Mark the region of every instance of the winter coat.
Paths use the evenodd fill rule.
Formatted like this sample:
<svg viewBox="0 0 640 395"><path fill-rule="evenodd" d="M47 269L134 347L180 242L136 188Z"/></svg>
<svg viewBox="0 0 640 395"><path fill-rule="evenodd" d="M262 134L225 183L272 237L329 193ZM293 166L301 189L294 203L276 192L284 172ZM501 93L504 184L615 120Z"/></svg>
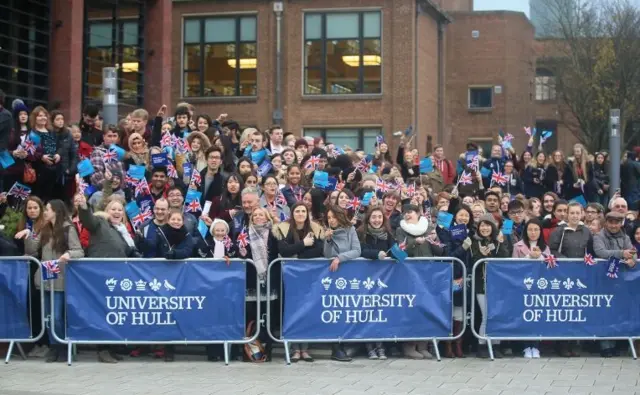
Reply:
<svg viewBox="0 0 640 395"><path fill-rule="evenodd" d="M621 165L621 189L622 195L628 203L630 210L638 210L640 207L640 162L629 159Z"/></svg>
<svg viewBox="0 0 640 395"><path fill-rule="evenodd" d="M522 175L523 187L525 195L528 198L537 197L535 198L541 199L545 192L549 191L546 181L546 173L545 169L537 168L531 166L527 166L524 170Z"/></svg>
<svg viewBox="0 0 640 395"><path fill-rule="evenodd" d="M206 186L206 179L208 168L207 168L200 172L201 178L201 184L198 190L202 193L201 200L201 205L203 208L206 201L212 201L214 197L221 195L224 189L224 186L229 175L220 168L219 168L217 173L214 176L208 187L205 191Z"/></svg>
<svg viewBox="0 0 640 395"><path fill-rule="evenodd" d="M550 236L549 247L552 254L559 258L583 258L587 254L593 254L593 238L590 231L586 226L579 224L575 230L568 228L568 224L562 224L557 227Z"/></svg>
<svg viewBox="0 0 640 395"><path fill-rule="evenodd" d="M555 165L550 165L547 167L544 181L545 191L550 191L555 193L559 196L563 198L566 185L559 185L559 181L564 180L564 174L569 170L565 164L564 171L561 175Z"/></svg>
<svg viewBox="0 0 640 395"><path fill-rule="evenodd" d="M593 236L593 249L597 258L606 259L612 258L623 259L623 250L632 250L634 247L628 235L625 234L622 230L615 234L613 234L606 229L602 229L600 232Z"/></svg>
<svg viewBox="0 0 640 395"><path fill-rule="evenodd" d="M136 239L136 244L138 247L138 249L142 254L144 258L153 258L158 255L156 249L158 243L157 240L159 236L157 229L162 225L157 225L153 220L143 225L140 231L142 235L138 235Z"/></svg>
<svg viewBox="0 0 640 395"><path fill-rule="evenodd" d="M386 239L380 238L376 236L369 233L364 233L358 232L362 251L361 255L363 258L375 260L379 259L379 252L384 252L389 255L389 251L396 242L393 235L387 232L386 235Z"/></svg>
<svg viewBox="0 0 640 395"><path fill-rule="evenodd" d="M89 209L78 208L78 212L80 221L83 227L89 231L90 235L89 245L86 256L93 258L122 258L134 255L135 249L129 246L119 231L108 222L108 220L93 215Z"/></svg>
<svg viewBox="0 0 640 395"><path fill-rule="evenodd" d="M307 190L301 186L292 187L291 185L286 185L281 191L287 202L287 205L290 207L298 201L302 201L302 197L306 194Z"/></svg>
<svg viewBox="0 0 640 395"><path fill-rule="evenodd" d="M404 158L405 148L402 146L398 148L396 163L400 166L402 178L406 181L410 178L418 177L420 174L419 166L412 163L406 163Z"/></svg>
<svg viewBox="0 0 640 395"><path fill-rule="evenodd" d="M157 233L155 251L156 249L156 257L161 258L173 259L177 260L190 258L194 250L195 242L190 233L186 232L186 235L183 240L176 244L171 245L160 226L155 229ZM183 224L183 229L187 229L184 226Z"/></svg>
<svg viewBox="0 0 640 395"><path fill-rule="evenodd" d="M445 185L453 184L456 176L456 169L450 160L445 158L440 161L433 157L432 156L433 165L435 169L439 170Z"/></svg>
<svg viewBox="0 0 640 395"><path fill-rule="evenodd" d="M304 259L319 258L323 257L324 239L324 232L321 226L314 222L311 222L311 231L314 236L314 240L313 245L306 247L302 239L307 235L303 235L301 239L297 241L294 240L294 235L289 222L283 222L273 226L272 232L277 241L279 254L284 258L295 258Z"/></svg>
<svg viewBox="0 0 640 395"><path fill-rule="evenodd" d="M84 257L84 251L80 243L76 229L70 222L65 221L63 228L65 232L65 239L67 247L67 251L56 251L53 242L51 238L46 244L42 245L40 235L25 238L25 252L29 255L36 257L41 261L57 260L62 254L69 253L70 259L79 259ZM59 263L60 271L56 279L45 281L45 290L50 290L52 285L55 291L64 291L65 287L65 277L66 263ZM34 283L37 289L40 289L42 281L42 266L39 266L34 276Z"/></svg>
<svg viewBox="0 0 640 395"><path fill-rule="evenodd" d="M274 202L273 206L268 203L264 194L260 198L259 202L259 206L268 210L271 212L271 209L275 206L277 218L282 222L286 221L290 216L291 214L289 206L285 204L281 204Z"/></svg>
<svg viewBox="0 0 640 395"><path fill-rule="evenodd" d="M78 155L77 157L76 145L69 130L65 128L55 132L57 137L57 154L60 155L59 170L61 175L67 178L73 177L77 171Z"/></svg>
<svg viewBox="0 0 640 395"><path fill-rule="evenodd" d="M497 238L498 232L497 227L492 225L492 232L490 237L484 238L477 234L473 236L471 248L472 261L474 264L481 259L502 258L506 258L510 256L504 243L498 242ZM485 294L486 264L483 264L476 270L474 280L476 283L476 289L475 287L476 294ZM493 244L494 248L485 256L480 251L480 246L485 247Z"/></svg>
<svg viewBox="0 0 640 395"><path fill-rule="evenodd" d="M8 149L8 146L11 132L13 125L13 118L11 112L3 107L1 102L0 104L0 150Z"/></svg>
<svg viewBox="0 0 640 395"><path fill-rule="evenodd" d="M361 247L356 230L353 226L347 228L339 228L334 230L330 239L325 239L323 254L325 258L332 259L337 257L341 263L361 257Z"/></svg>
<svg viewBox="0 0 640 395"><path fill-rule="evenodd" d="M204 258L214 258L215 242L213 236L208 232L206 239L199 237L194 237L195 246L194 247L194 252L193 256ZM237 256L237 249L234 243L230 243L229 247L225 247L225 257L234 258Z"/></svg>
<svg viewBox="0 0 640 395"><path fill-rule="evenodd" d="M512 257L515 258L531 259L529 255L531 254L530 246L527 245L523 239L514 245L513 250ZM545 248L542 252L543 254L548 255L550 254L550 250L548 246L545 246Z"/></svg>
<svg viewBox="0 0 640 395"><path fill-rule="evenodd" d="M510 175L504 175L508 180L504 185L500 185L503 193L508 193L512 196L523 193L523 185L522 181L517 173L515 171Z"/></svg>
<svg viewBox="0 0 640 395"><path fill-rule="evenodd" d="M436 230L437 235L440 242L445 245L443 256L456 258L460 260L466 268L467 274L470 274L472 269L472 260L471 249L465 249L463 246L464 239L460 240L453 240L450 231L438 226ZM453 265L453 278L457 280L463 277L464 273L459 264L455 263ZM453 295L453 300L454 306L462 306L463 303L462 292L455 292ZM472 239L475 232L474 230L467 227L467 237ZM456 225L455 222L452 226Z"/></svg>
<svg viewBox="0 0 640 395"><path fill-rule="evenodd" d="M563 175L563 194L566 200L571 200L583 194L587 202L595 201L596 189L596 184L594 179L593 166L592 162L587 162L586 168L587 173L581 178L585 181L584 188L584 193L581 188L575 188L574 184L578 181L578 177L574 173L573 162L569 161Z"/></svg>
<svg viewBox="0 0 640 395"><path fill-rule="evenodd" d="M422 244L417 244L416 239L422 237L426 237L430 234L429 221L424 217L421 216L417 224L409 224L404 220L400 221L400 226L396 231L396 240L399 244L406 241L406 251L409 257L426 257L441 256L444 252L444 248L433 245L430 242L426 241Z"/></svg>
<svg viewBox="0 0 640 395"><path fill-rule="evenodd" d="M605 164L601 165L596 163L595 162L593 166L594 172L594 181L596 190L602 190L606 195L605 185L610 186L610 179L607 173L607 169Z"/></svg>

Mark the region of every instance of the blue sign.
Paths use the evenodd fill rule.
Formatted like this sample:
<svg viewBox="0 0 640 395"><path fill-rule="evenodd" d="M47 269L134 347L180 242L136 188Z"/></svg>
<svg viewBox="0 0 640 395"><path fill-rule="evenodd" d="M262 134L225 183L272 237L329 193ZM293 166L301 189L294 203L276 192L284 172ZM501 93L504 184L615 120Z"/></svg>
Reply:
<svg viewBox="0 0 640 395"><path fill-rule="evenodd" d="M6 260L0 261L0 299L3 303L0 303L0 339L26 339L31 336L31 332L28 318L29 306L27 298L30 278L30 260L19 259L17 260ZM32 296L39 299L39 294L34 292ZM39 320L40 317L33 316L33 320Z"/></svg>
<svg viewBox="0 0 640 395"><path fill-rule="evenodd" d="M230 261L229 266L223 261L190 260L186 262L136 261L130 263L87 259L69 263L66 268L67 336L76 341L88 340L121 341L127 340L146 341L167 341L190 340L195 341L218 340L238 340L244 338L245 320L245 286L246 270L244 262Z"/></svg>
<svg viewBox="0 0 640 395"><path fill-rule="evenodd" d="M453 214L449 213L445 211L439 211L437 217L437 225L442 227L443 228L448 230L453 220Z"/></svg>
<svg viewBox="0 0 640 395"><path fill-rule="evenodd" d="M78 162L77 167L78 174L83 178L93 174L95 170L90 160L88 159L83 159L82 161Z"/></svg>
<svg viewBox="0 0 640 395"><path fill-rule="evenodd" d="M433 172L434 171L433 162L430 158L423 158L420 162L420 172L421 174Z"/></svg>
<svg viewBox="0 0 640 395"><path fill-rule="evenodd" d="M450 227L450 231L452 239L453 240L458 241L466 239L468 234L467 228L465 224L461 224Z"/></svg>
<svg viewBox="0 0 640 395"><path fill-rule="evenodd" d="M157 154L153 154L151 155L152 167L166 167L169 163L167 156L165 152Z"/></svg>
<svg viewBox="0 0 640 395"><path fill-rule="evenodd" d="M15 161L10 153L6 149L2 151L0 151L0 165L5 169L9 168L10 167L15 164Z"/></svg>
<svg viewBox="0 0 640 395"><path fill-rule="evenodd" d="M511 235L513 232L514 224L513 220L507 219L505 219L502 226L501 231L503 235Z"/></svg>
<svg viewBox="0 0 640 395"><path fill-rule="evenodd" d="M640 295L637 291L640 286L640 270L621 268L617 278L608 278L607 273L607 264L602 260L593 266L585 265L584 260L568 261L559 261L557 268L549 269L539 261L525 261L491 261L486 266L487 325L486 332L489 337L533 337L537 336L552 337L620 337L637 336L640 331Z"/></svg>
<svg viewBox="0 0 640 395"><path fill-rule="evenodd" d="M585 195L580 195L571 200L571 202L576 202L580 204L584 207L588 206L587 205L587 202L584 196Z"/></svg>
<svg viewBox="0 0 640 395"><path fill-rule="evenodd" d="M328 176L329 178L328 173L327 173L323 171L318 170L314 171L313 181L313 185L321 188L325 188L328 184L329 183Z"/></svg>
<svg viewBox="0 0 640 395"><path fill-rule="evenodd" d="M144 165L130 165L128 170L128 174L133 178L137 180L141 180L145 175L146 169Z"/></svg>
<svg viewBox="0 0 640 395"><path fill-rule="evenodd" d="M282 262L284 289L283 337L288 340L337 339L345 340L356 339L367 339L433 337L446 337L452 333L452 286L453 272L451 263L437 263L429 260L394 263L390 261L353 261L341 264L338 271L330 273L328 262L297 260Z"/></svg>

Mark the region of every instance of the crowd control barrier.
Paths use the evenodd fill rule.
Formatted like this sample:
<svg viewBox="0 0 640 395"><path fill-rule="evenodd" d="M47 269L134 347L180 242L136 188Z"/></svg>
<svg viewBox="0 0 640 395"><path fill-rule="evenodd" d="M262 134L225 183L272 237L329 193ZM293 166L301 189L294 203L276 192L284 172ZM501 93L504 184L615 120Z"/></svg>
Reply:
<svg viewBox="0 0 640 395"><path fill-rule="evenodd" d="M39 295L32 295L30 265L40 266L40 262L34 258L26 256L17 256L15 257L0 257L0 343L8 342L9 346L5 359L5 364L10 361L14 346L17 346L22 358L27 359L19 343L34 343L41 339L45 332L44 287L39 290ZM31 301L34 296L40 298L41 308L39 317L32 317ZM40 320L41 326L40 331L34 338L32 328L34 320Z"/></svg>
<svg viewBox="0 0 640 395"><path fill-rule="evenodd" d="M486 308L486 331L482 336L471 325L475 338L486 340L490 358L494 359L492 341L503 340L533 341L550 340L562 341L569 340L625 340L629 342L633 359L637 358L632 340L640 335L640 269L628 269L622 263L616 276L608 276L609 263L604 260L597 260L595 265L587 266L582 259L558 259L556 267L550 268L541 260L515 259L481 259L472 268L472 294L475 298L477 288L476 279L481 278L485 286ZM471 303L472 323L476 315L475 303ZM482 277L476 275L479 270L484 270Z"/></svg>
<svg viewBox="0 0 640 395"><path fill-rule="evenodd" d="M245 344L255 341L259 337L260 325L255 325L255 332L249 339L245 335L245 304L247 263L254 264L251 260L237 259L225 260L201 259L171 260L161 259L83 259L71 261L65 267L65 335L56 332L55 319L51 321L51 330L55 340L67 345L67 359L70 366L72 361L72 349L74 344L118 344L127 345L146 344L183 345L224 344L225 365L229 363L229 345L234 344ZM260 322L260 292L256 292L257 306L256 323ZM55 299L52 290L51 310L56 312ZM260 289L259 279L256 279L256 289Z"/></svg>
<svg viewBox="0 0 640 395"><path fill-rule="evenodd" d="M409 258L401 263L391 260L373 260L360 259L341 263L335 272L329 271L330 259L277 259L269 264L267 279L267 294L271 293L271 278L274 265L281 264L280 289L283 295L280 299L281 337L274 336L271 330L271 307L267 304L267 328L269 335L274 341L284 343L286 364L290 364L289 343L395 342L416 341L429 341L433 343L437 359L441 360L437 345L437 340L455 340L462 336L466 327L466 320L460 333L453 336L453 264L461 265L464 282L461 290L463 303L462 311L466 311L466 268L459 259L448 258Z"/></svg>

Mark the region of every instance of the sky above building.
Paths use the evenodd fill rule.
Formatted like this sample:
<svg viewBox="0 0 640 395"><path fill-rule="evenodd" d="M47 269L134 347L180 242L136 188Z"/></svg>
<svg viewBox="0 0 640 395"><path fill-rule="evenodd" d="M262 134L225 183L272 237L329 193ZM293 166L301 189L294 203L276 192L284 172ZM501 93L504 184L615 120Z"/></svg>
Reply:
<svg viewBox="0 0 640 395"><path fill-rule="evenodd" d="M529 0L474 0L474 10L508 10L524 12L529 16Z"/></svg>

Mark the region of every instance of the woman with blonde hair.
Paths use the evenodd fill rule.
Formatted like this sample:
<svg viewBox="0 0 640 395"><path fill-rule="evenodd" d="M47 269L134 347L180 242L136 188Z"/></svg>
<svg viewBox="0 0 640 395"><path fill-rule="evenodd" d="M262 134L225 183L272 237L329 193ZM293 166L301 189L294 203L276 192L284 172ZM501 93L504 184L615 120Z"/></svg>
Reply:
<svg viewBox="0 0 640 395"><path fill-rule="evenodd" d="M564 180L565 173L567 170L567 166L563 152L556 149L548 159L547 173L545 179L546 190L551 191L562 197L565 189Z"/></svg>
<svg viewBox="0 0 640 395"><path fill-rule="evenodd" d="M191 148L191 154L189 160L197 171L199 172L203 170L207 167L207 162L205 154L207 150L211 145L209 138L203 133L195 131L189 134L187 138L188 143Z"/></svg>
<svg viewBox="0 0 640 395"><path fill-rule="evenodd" d="M584 146L578 143L573 146L573 157L568 161L567 169L564 173L563 179L564 183L564 196L568 201L581 195L588 201L595 201L595 195L593 168L593 163L588 160L589 154Z"/></svg>

